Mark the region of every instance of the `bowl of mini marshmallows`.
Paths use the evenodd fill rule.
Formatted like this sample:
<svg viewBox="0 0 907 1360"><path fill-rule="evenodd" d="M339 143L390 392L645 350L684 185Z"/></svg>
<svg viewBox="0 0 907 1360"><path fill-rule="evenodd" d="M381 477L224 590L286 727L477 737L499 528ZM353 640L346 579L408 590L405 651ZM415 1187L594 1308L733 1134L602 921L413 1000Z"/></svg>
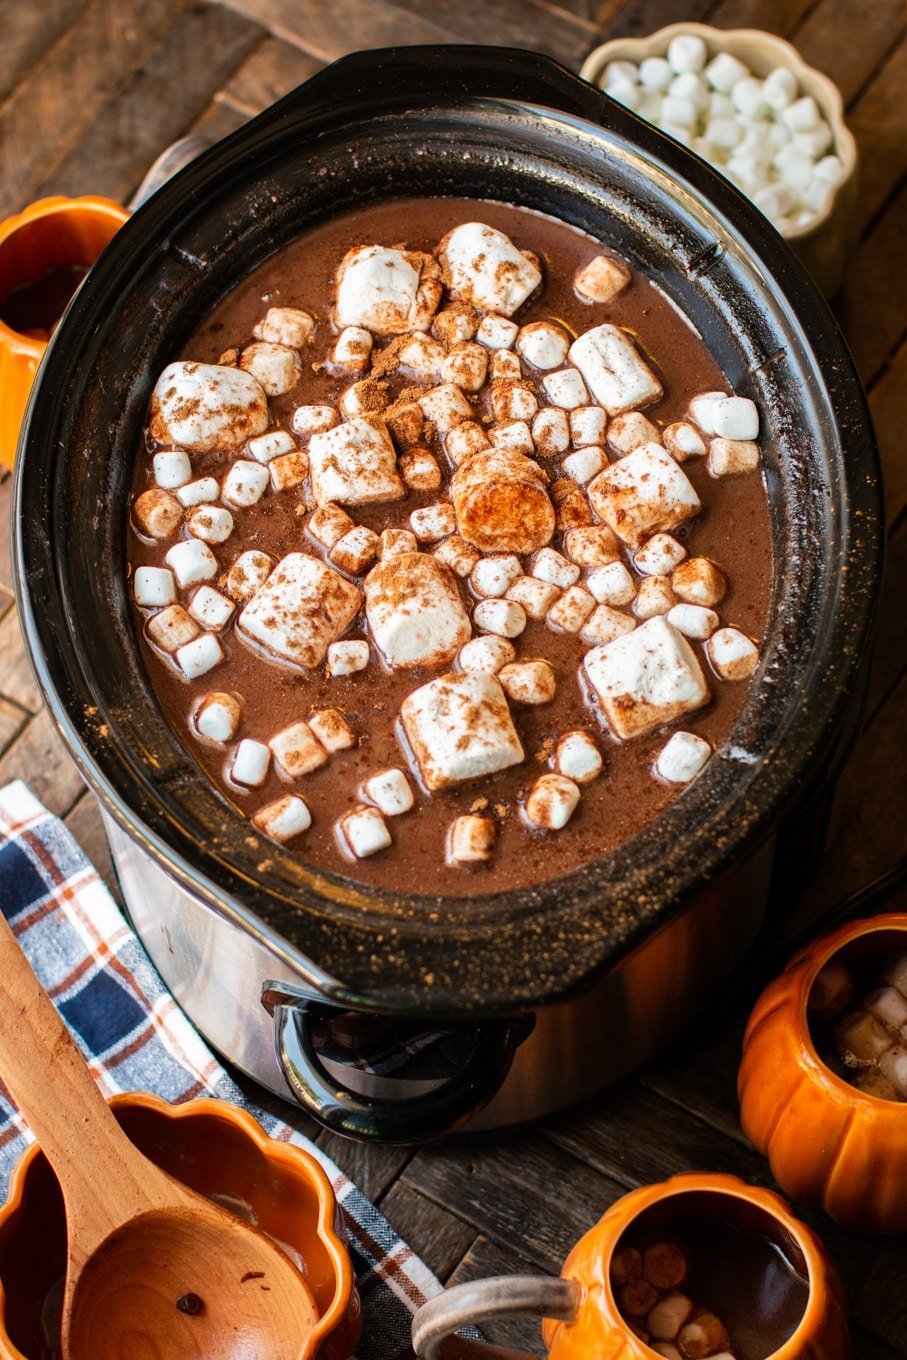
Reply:
<svg viewBox="0 0 907 1360"><path fill-rule="evenodd" d="M580 75L703 158L747 195L793 247L827 296L839 285L846 257L854 245L858 226L857 144L844 123L840 91L825 75L805 63L791 44L762 30L725 31L701 24L684 23L668 26L646 38L613 40L595 49L583 65Z"/></svg>

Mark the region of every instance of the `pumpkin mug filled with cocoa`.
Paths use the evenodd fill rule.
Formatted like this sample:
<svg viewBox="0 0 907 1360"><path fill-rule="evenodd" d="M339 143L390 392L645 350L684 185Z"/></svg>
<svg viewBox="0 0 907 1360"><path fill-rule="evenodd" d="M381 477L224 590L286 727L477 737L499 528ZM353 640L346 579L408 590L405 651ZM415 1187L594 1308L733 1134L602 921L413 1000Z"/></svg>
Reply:
<svg viewBox="0 0 907 1360"><path fill-rule="evenodd" d="M837 1272L816 1235L794 1217L781 1197L724 1174L689 1173L632 1192L618 1200L572 1250L558 1280L535 1276L489 1279L453 1288L421 1307L413 1322L413 1345L419 1360L432 1360L448 1354L446 1337L467 1325L524 1313L543 1316L542 1333L551 1360L653 1360L822 1360L847 1360L851 1353L846 1300ZM460 1342L464 1359L481 1360L483 1354L526 1360L514 1352L486 1351L478 1343Z"/></svg>

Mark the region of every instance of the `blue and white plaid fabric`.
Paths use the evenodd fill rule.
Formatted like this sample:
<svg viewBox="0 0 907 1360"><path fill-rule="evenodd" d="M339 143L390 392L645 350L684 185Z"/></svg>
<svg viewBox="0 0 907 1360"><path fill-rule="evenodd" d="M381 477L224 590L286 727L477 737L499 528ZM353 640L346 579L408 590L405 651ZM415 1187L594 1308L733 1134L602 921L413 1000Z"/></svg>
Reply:
<svg viewBox="0 0 907 1360"><path fill-rule="evenodd" d="M398 1360L411 1355L409 1340L411 1313L441 1286L356 1186L313 1144L289 1125L249 1103L172 999L103 883L65 826L39 803L21 781L0 788L0 906L35 971L73 1033L104 1094L146 1089L173 1103L210 1095L246 1108L272 1137L301 1145L318 1158L327 1171L345 1215L349 1243L363 1305L364 1325L358 1360ZM10 1172L32 1137L0 1085L0 1197L5 1197Z"/></svg>

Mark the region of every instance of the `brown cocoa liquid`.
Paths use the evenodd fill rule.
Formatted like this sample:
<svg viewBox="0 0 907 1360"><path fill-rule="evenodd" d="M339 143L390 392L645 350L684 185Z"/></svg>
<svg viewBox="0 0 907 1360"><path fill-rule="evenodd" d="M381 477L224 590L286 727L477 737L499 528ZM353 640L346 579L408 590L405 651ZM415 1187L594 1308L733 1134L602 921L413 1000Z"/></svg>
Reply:
<svg viewBox="0 0 907 1360"><path fill-rule="evenodd" d="M516 643L519 661L544 656L555 666L559 686L554 702L533 708L513 707L514 721L528 756L524 763L488 778L428 795L412 777L417 802L411 813L387 820L395 844L369 859L351 864L336 840L335 821L360 801L359 784L387 766L408 768L396 729L401 702L438 671L385 671L375 653L365 672L329 679L323 667L303 674L268 662L237 639L231 625L220 635L227 660L191 685L145 639L139 610L135 620L150 674L166 714L197 762L233 805L250 815L291 790L305 797L314 825L290 847L303 861L390 889L417 893L478 895L531 885L559 876L619 846L666 807L681 791L652 775L653 764L672 728L623 743L613 738L581 691L577 673L588 644L532 620ZM459 223L479 220L499 229L541 258L545 282L513 318L519 323L555 319L574 336L606 321L630 329L663 384L664 396L644 412L660 428L682 418L695 393L729 386L702 339L654 284L635 271L631 284L609 305L584 305L572 290L573 273L602 250L599 241L545 215L498 203L441 198L401 200L364 208L311 230L244 279L200 326L179 357L213 363L228 349L247 345L269 305L301 307L318 318L316 341L303 351L304 377L289 394L269 400L275 424L289 430L293 410L300 404L334 404L353 379L318 364L330 348L334 274L350 247L373 243L433 251L441 237ZM722 621L761 641L765 631L773 568L767 495L761 475L712 480L701 457L682 465L703 503L702 513L675 532L691 554L713 558L728 578L728 593L718 607ZM267 738L320 708L339 708L360 739L355 749L334 754L326 765L289 787L272 768L263 787L250 792L232 784L227 773L230 755L197 739L191 727L191 712L211 689L240 694L244 715L237 737ZM519 808L561 734L575 727L593 731L606 759L602 777L584 786L579 806L563 831L544 833L527 827ZM292 551L326 555L304 532L305 490L301 486L236 513L236 530L215 552L225 571L242 551L259 548L277 559ZM473 809L496 819L498 843L491 863L464 867L445 863L446 832L454 818ZM709 705L676 724L721 746L740 709L747 686L710 680L714 697ZM408 527L412 510L447 497L444 484L440 492L413 493L397 503L349 507L351 518L376 530ZM129 530L128 553L130 565L161 565L172 542L150 545ZM192 456L193 478L224 475L234 455L212 454ZM153 484L152 448L141 449L133 476L135 495ZM391 396L413 380L391 376ZM475 604L466 582L459 584L468 611ZM693 644L708 671L701 644Z"/></svg>
<svg viewBox="0 0 907 1360"><path fill-rule="evenodd" d="M74 264L50 268L35 280L20 284L10 290L0 303L0 319L12 330L35 339L47 339L88 270L86 265Z"/></svg>

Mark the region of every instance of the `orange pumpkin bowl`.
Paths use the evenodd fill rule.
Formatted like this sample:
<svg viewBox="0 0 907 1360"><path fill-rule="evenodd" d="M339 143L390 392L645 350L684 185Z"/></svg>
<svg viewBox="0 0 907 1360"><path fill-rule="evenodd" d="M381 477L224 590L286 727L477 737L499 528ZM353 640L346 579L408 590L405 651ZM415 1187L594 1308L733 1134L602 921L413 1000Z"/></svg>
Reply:
<svg viewBox="0 0 907 1360"><path fill-rule="evenodd" d="M620 1311L611 1286L611 1260L628 1232L656 1219L660 1227L670 1230L671 1216L688 1210L705 1211L729 1223L773 1240L808 1280L808 1298L797 1328L766 1360L846 1360L851 1355L845 1295L834 1266L815 1234L793 1216L783 1199L769 1191L748 1186L736 1177L720 1174L693 1173L676 1176L663 1183L641 1188L619 1199L570 1252L561 1276L574 1281L582 1288L582 1301L573 1322L544 1321L543 1334L550 1360L652 1360L656 1353L632 1331Z"/></svg>
<svg viewBox="0 0 907 1360"><path fill-rule="evenodd" d="M742 1128L754 1146L768 1158L775 1179L787 1195L820 1206L841 1226L851 1231L893 1234L907 1231L907 1105L864 1093L833 1072L817 1055L806 1007L815 978L828 962L842 950L861 952L907 947L907 915L901 912L848 923L803 948L760 997L747 1024L738 1082Z"/></svg>
<svg viewBox="0 0 907 1360"><path fill-rule="evenodd" d="M144 1092L114 1096L110 1102L116 1117L131 1139L151 1160L190 1187L251 1220L303 1264L305 1277L320 1313L320 1321L295 1360L349 1360L361 1332L361 1310L350 1259L340 1236L338 1207L327 1175L314 1157L296 1146L270 1139L248 1113L218 1100L202 1099L175 1106ZM8 1198L0 1213L0 1360L38 1360L56 1353L55 1338L66 1257L66 1229L63 1202L57 1181L38 1145L28 1147L12 1174Z"/></svg>

